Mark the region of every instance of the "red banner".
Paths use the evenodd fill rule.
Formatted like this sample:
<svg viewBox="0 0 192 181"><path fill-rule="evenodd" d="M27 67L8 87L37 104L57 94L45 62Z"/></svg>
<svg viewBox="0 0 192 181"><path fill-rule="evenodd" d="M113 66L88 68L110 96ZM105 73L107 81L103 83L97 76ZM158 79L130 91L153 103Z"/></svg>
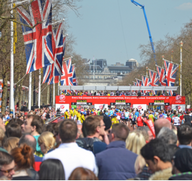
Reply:
<svg viewBox="0 0 192 181"><path fill-rule="evenodd" d="M90 105L99 104L118 105L129 105L138 104L157 105L163 105L168 106L174 104L185 104L185 97L183 96L139 96L140 97L134 96L90 96L85 96L87 95L81 96L71 96L59 95L61 96L56 96L56 104L60 104L79 105Z"/></svg>

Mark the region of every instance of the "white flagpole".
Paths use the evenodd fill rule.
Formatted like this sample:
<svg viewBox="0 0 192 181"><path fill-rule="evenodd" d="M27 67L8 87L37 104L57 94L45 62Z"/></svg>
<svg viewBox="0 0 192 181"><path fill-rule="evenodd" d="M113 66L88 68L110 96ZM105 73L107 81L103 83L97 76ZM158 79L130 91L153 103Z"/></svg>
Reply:
<svg viewBox="0 0 192 181"><path fill-rule="evenodd" d="M55 83L53 83L53 108L55 108Z"/></svg>
<svg viewBox="0 0 192 181"><path fill-rule="evenodd" d="M39 69L39 88L38 101L38 106L40 109L41 101L41 69Z"/></svg>
<svg viewBox="0 0 192 181"><path fill-rule="evenodd" d="M14 32L13 25L13 21L11 21L11 53L10 57L11 55L10 68L10 109L12 113L13 111L13 116L15 119L14 111L14 107L15 109L14 104L14 61L13 46L14 38L13 36ZM11 17L13 17L13 0L11 0Z"/></svg>
<svg viewBox="0 0 192 181"><path fill-rule="evenodd" d="M31 94L32 80L32 72L30 72L29 75L29 95L28 100L29 100L28 105L28 109L30 112L31 108Z"/></svg>
<svg viewBox="0 0 192 181"><path fill-rule="evenodd" d="M181 40L180 45L180 96L182 96L182 49L183 43Z"/></svg>

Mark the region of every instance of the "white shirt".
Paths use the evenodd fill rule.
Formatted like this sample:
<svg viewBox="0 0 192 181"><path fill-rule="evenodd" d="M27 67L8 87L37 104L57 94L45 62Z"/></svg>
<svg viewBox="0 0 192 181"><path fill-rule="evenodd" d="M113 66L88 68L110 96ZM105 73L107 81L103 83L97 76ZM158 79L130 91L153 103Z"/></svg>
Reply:
<svg viewBox="0 0 192 181"><path fill-rule="evenodd" d="M180 118L178 117L172 117L174 124L175 125L180 125Z"/></svg>
<svg viewBox="0 0 192 181"><path fill-rule="evenodd" d="M74 142L72 143L62 143L58 148L54 150L49 153L45 154L44 158L43 156L43 161L47 159L58 159L62 162L64 169L65 174L65 178L67 181L69 177L74 169L78 167L83 167L89 169L95 173L97 177L98 173L98 171L94 154L90 151L84 149L80 147Z"/></svg>

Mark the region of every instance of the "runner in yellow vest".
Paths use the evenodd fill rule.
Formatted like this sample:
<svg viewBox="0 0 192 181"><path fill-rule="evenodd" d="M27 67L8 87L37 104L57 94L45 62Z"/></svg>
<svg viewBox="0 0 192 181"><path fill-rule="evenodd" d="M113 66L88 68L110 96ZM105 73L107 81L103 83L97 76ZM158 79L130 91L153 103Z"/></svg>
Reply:
<svg viewBox="0 0 192 181"><path fill-rule="evenodd" d="M67 109L64 114L65 119L69 119L70 117L70 115Z"/></svg>

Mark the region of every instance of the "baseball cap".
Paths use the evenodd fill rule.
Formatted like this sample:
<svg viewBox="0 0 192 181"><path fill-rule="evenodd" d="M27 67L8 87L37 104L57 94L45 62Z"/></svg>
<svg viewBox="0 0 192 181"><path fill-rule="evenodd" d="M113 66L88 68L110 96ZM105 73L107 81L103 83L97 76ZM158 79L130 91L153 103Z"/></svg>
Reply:
<svg viewBox="0 0 192 181"><path fill-rule="evenodd" d="M188 148L181 148L183 149L179 149L175 154L173 158L174 160L174 164L177 169L181 172L183 173L184 172L188 172L192 171L192 149Z"/></svg>

